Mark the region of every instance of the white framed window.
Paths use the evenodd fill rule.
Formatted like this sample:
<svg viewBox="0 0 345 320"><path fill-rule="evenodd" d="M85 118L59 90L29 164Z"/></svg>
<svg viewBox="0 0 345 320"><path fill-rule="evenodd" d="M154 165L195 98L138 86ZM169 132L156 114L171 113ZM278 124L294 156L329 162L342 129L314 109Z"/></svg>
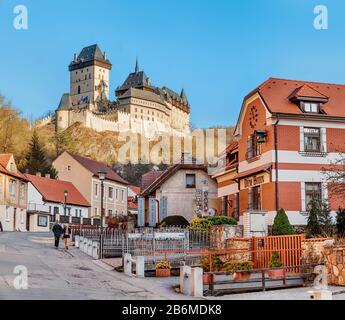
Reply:
<svg viewBox="0 0 345 320"><path fill-rule="evenodd" d="M108 195L109 199L113 199L114 194L114 190L113 187L109 187L108 191Z"/></svg>
<svg viewBox="0 0 345 320"><path fill-rule="evenodd" d="M15 197L16 195L16 181L11 179L9 185L9 192L11 197Z"/></svg>
<svg viewBox="0 0 345 320"><path fill-rule="evenodd" d="M319 104L317 103L305 103L303 104L304 106L304 111L307 113L319 113Z"/></svg>
<svg viewBox="0 0 345 320"><path fill-rule="evenodd" d="M124 190L121 190L121 201L124 202Z"/></svg>

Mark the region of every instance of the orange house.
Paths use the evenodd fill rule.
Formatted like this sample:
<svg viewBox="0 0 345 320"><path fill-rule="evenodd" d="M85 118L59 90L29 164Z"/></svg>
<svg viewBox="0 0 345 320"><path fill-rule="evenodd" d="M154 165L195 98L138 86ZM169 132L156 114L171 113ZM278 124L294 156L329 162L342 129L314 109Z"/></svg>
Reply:
<svg viewBox="0 0 345 320"><path fill-rule="evenodd" d="M345 153L345 110L343 102L345 98L345 85L310 82L270 78L245 97L238 120L235 132L235 138L238 144L236 152L238 163L233 163L224 173L217 176L219 196L238 197L239 222L244 226L245 236L267 234L268 226L272 225L278 208L284 208L292 225L306 225L308 216L308 205L312 197L317 197L322 201L328 201L331 210L335 212L340 206L345 207L345 199L332 193L325 173L332 163L339 159L339 152ZM343 166L339 165L339 170L344 170ZM237 191L234 182L238 183ZM223 209L227 208L224 204L225 197L223 203ZM235 166L237 171L235 175Z"/></svg>

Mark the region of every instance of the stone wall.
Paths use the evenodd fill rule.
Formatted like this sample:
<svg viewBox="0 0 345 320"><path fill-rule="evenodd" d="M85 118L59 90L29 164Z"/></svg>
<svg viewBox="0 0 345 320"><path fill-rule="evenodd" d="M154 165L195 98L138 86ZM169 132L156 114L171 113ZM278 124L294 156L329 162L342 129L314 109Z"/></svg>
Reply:
<svg viewBox="0 0 345 320"><path fill-rule="evenodd" d="M224 225L222 226L213 226L210 233L211 237L211 244L212 244L218 249L225 249L227 244L227 240L234 238L242 238L243 236L243 226L239 225Z"/></svg>
<svg viewBox="0 0 345 320"><path fill-rule="evenodd" d="M324 254L325 252L325 264L328 270L328 280L330 285L345 286L345 245L337 245L333 246L325 247Z"/></svg>
<svg viewBox="0 0 345 320"><path fill-rule="evenodd" d="M251 258L252 243L250 238L232 238L226 240L226 246L228 251L229 249L230 253L226 255L226 260L229 261L251 261L252 256ZM231 251L234 250L233 253Z"/></svg>
<svg viewBox="0 0 345 320"><path fill-rule="evenodd" d="M302 265L309 264L324 264L324 243L326 239L306 239L302 241L302 246L301 263Z"/></svg>

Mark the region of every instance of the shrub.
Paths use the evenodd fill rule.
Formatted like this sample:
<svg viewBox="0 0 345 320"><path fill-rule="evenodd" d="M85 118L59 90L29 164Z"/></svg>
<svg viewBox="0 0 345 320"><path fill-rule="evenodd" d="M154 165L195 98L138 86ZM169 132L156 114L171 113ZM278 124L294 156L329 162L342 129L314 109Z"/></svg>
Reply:
<svg viewBox="0 0 345 320"><path fill-rule="evenodd" d="M277 214L274 220L274 223L272 229L272 233L274 236L291 235L295 233L294 229L290 223L284 209L280 209Z"/></svg>
<svg viewBox="0 0 345 320"><path fill-rule="evenodd" d="M196 218L198 219L193 219L190 224L190 229L210 229L212 226L212 222L208 219Z"/></svg>
<svg viewBox="0 0 345 320"><path fill-rule="evenodd" d="M279 253L275 251L274 253L273 251L269 264L270 268L278 268L283 266L282 261L281 261Z"/></svg>
<svg viewBox="0 0 345 320"><path fill-rule="evenodd" d="M249 271L253 270L253 262L249 261L229 261L231 262L226 262L223 267L224 271L225 271L228 273L232 273L238 271Z"/></svg>
<svg viewBox="0 0 345 320"><path fill-rule="evenodd" d="M207 219L212 222L212 225L237 225L237 221L234 218L225 216L214 216L216 217L211 217Z"/></svg>
<svg viewBox="0 0 345 320"><path fill-rule="evenodd" d="M219 255L212 255L212 271L219 271L222 269L223 263L221 260ZM210 265L209 256L204 256L200 263L200 267L202 268L204 272L210 272Z"/></svg>
<svg viewBox="0 0 345 320"><path fill-rule="evenodd" d="M319 221L319 218L321 210L321 205L319 201L315 198L314 198L310 201L309 206L309 213L307 227L307 236L308 238L319 237L322 233Z"/></svg>
<svg viewBox="0 0 345 320"><path fill-rule="evenodd" d="M318 219L320 227L321 235L324 237L331 237L333 234L334 229L334 225L333 220L331 215L331 211L327 203L328 202L323 202L321 206L320 211L318 217Z"/></svg>
<svg viewBox="0 0 345 320"><path fill-rule="evenodd" d="M339 208L339 209L337 212L336 224L336 228L337 236L341 238L345 237L345 209L343 209Z"/></svg>
<svg viewBox="0 0 345 320"><path fill-rule="evenodd" d="M161 262L160 262L156 264L156 269L165 269L163 270L171 269L171 266L169 262L165 261Z"/></svg>

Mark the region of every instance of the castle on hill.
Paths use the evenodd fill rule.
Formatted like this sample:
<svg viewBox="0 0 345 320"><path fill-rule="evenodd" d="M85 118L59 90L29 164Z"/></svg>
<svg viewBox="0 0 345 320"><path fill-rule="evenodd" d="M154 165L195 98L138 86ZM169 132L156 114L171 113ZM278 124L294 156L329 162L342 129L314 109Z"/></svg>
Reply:
<svg viewBox="0 0 345 320"><path fill-rule="evenodd" d="M185 134L190 131L190 106L184 90L179 94L166 87L157 87L152 85L148 76L140 69L137 60L134 72L129 74L124 83L115 90L116 100L111 102L109 98L110 86L110 73L112 65L105 52L101 51L98 44L83 48L78 57L75 53L73 61L69 64L70 80L70 92L63 95L56 112L56 122L59 129L66 129L76 123L80 123L84 126L99 131L130 131L150 137L157 133Z"/></svg>

